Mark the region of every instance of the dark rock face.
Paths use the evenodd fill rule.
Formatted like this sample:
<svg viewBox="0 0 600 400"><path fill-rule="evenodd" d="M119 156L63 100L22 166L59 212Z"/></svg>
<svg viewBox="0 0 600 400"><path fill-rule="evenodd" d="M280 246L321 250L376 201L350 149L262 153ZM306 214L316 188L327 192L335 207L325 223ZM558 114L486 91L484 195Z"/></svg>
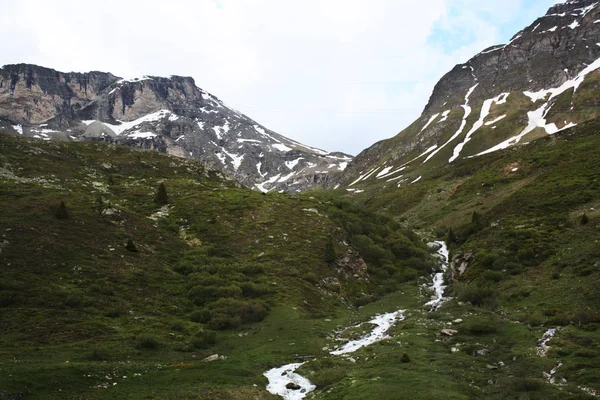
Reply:
<svg viewBox="0 0 600 400"><path fill-rule="evenodd" d="M600 30L594 22L600 18L600 11L597 0L579 0L557 5L551 8L546 15L538 19L532 24L515 35L509 44L491 47L478 54L464 64L458 65L441 79L435 87L424 113L430 115L443 109L444 104L462 104L465 94L474 84L479 83L471 98L474 102L493 97L503 92L530 91L560 86L565 81L573 78L586 66L600 57L600 47L596 45L600 40Z"/></svg>
<svg viewBox="0 0 600 400"><path fill-rule="evenodd" d="M174 76L168 78L147 76L139 79L125 80L111 74L99 72L79 73L64 73L32 65L7 65L0 70L0 118L13 127L13 132L46 140L101 140L198 159L230 174L246 186L264 191L273 190L295 192L330 181L334 175L340 174L351 159L347 154L329 153L303 145L269 130L242 114L228 107L216 97L198 88L193 78Z"/></svg>

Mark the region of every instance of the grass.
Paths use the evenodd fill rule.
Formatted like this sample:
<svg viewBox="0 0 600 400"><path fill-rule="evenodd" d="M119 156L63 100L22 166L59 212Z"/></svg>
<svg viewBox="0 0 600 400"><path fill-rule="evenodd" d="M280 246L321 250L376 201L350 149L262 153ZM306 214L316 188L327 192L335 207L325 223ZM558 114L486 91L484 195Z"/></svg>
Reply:
<svg viewBox="0 0 600 400"><path fill-rule="evenodd" d="M365 192L351 197L339 191L317 191L295 196L254 193L195 162L98 143L44 143L1 136L0 242L0 311L0 386L7 397L43 398L153 398L270 399L263 371L312 356L299 371L318 385L317 399L397 398L398 393L418 399L514 398L533 399L586 398L579 385L597 390L600 317L598 251L600 208L598 123L592 122L518 149L455 162L452 169L437 165L423 172L424 179L414 185L383 187L377 182L367 183ZM450 244L451 255L469 259L467 269L447 289L455 297L433 314L422 308L431 295L427 288L433 264L424 243L432 237L445 237L451 227L457 240ZM389 331L390 338L352 354L351 358L329 357L336 330L402 308L407 318ZM539 357L534 349L545 329L560 326L547 357ZM560 391L542 376L561 362L558 374L569 382ZM169 196L167 206L153 202L161 182ZM55 217L63 201L69 218ZM212 362L201 361L215 354L226 357ZM452 336L442 334L442 328L458 331ZM131 240L137 252L127 250ZM348 333L360 336L363 328Z"/></svg>
<svg viewBox="0 0 600 400"><path fill-rule="evenodd" d="M313 196L265 195L244 189L231 180L192 161L100 143L43 143L0 135L2 179L0 194L2 237L0 288L0 359L13 361L0 364L0 385L8 397L49 398L126 398L133 392L140 398L186 398L204 396L211 398L270 398L262 372L298 355L322 354L329 332L345 323L362 298L377 299L400 285L386 282L391 274L403 274L406 260L419 258L428 266L431 259L420 239L387 218L363 211L349 204ZM353 235L368 238L368 249L380 250L392 238L405 244L406 251L387 252L365 272L359 252L350 245ZM155 196L162 182L168 195L168 205L156 204ZM201 361L212 354L226 355L226 359L208 363ZM58 218L55 211L63 203L68 218Z"/></svg>

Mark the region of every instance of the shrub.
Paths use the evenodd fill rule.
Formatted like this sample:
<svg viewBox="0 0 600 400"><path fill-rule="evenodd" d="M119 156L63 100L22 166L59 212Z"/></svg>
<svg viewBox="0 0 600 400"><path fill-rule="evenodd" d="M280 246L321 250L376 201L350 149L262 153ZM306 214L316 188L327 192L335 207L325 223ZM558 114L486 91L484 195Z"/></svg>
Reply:
<svg viewBox="0 0 600 400"><path fill-rule="evenodd" d="M478 285L477 283L472 283L468 284L455 284L454 287L458 300L461 301L469 302L476 306L480 306L494 298L495 294L494 290L488 287Z"/></svg>
<svg viewBox="0 0 600 400"><path fill-rule="evenodd" d="M409 355L407 353L403 353L400 359L401 362L404 363L409 363L411 361Z"/></svg>
<svg viewBox="0 0 600 400"><path fill-rule="evenodd" d="M125 244L125 249L131 252L138 252L138 251L132 239L130 237L127 241L126 246Z"/></svg>
<svg viewBox="0 0 600 400"><path fill-rule="evenodd" d="M160 183L160 184L157 189L156 196L155 194L154 202L159 205L164 205L168 204L168 195L164 183Z"/></svg>
<svg viewBox="0 0 600 400"><path fill-rule="evenodd" d="M0 291L0 307L6 307L11 305L15 303L16 295L16 293L11 291Z"/></svg>
<svg viewBox="0 0 600 400"><path fill-rule="evenodd" d="M264 267L259 264L253 263L251 264L245 265L242 269L242 273L245 275L258 275L264 273Z"/></svg>
<svg viewBox="0 0 600 400"><path fill-rule="evenodd" d="M514 382L514 389L517 391L523 392L536 391L540 390L542 385L541 384L539 380L532 379L526 378L516 378Z"/></svg>
<svg viewBox="0 0 600 400"><path fill-rule="evenodd" d="M64 305L75 308L80 307L84 302L84 298L83 294L79 293L68 293L64 301Z"/></svg>
<svg viewBox="0 0 600 400"><path fill-rule="evenodd" d="M372 303L376 301L376 297L372 295L362 295L354 302L356 306L360 307L370 303Z"/></svg>
<svg viewBox="0 0 600 400"><path fill-rule="evenodd" d="M580 224L583 225L587 225L589 221L589 217L585 213L581 215L580 220Z"/></svg>
<svg viewBox="0 0 600 400"><path fill-rule="evenodd" d="M210 347L216 343L216 333L213 331L202 331L197 333L191 343L195 348L202 349Z"/></svg>
<svg viewBox="0 0 600 400"><path fill-rule="evenodd" d="M337 258L334 245L333 238L331 235L329 235L326 242L324 252L324 258L327 263L331 263L335 261Z"/></svg>
<svg viewBox="0 0 600 400"><path fill-rule="evenodd" d="M482 228L482 224L480 214L475 211L474 211L472 215L472 219L471 221L473 225L476 230L481 230Z"/></svg>
<svg viewBox="0 0 600 400"><path fill-rule="evenodd" d="M230 298L223 298L211 304L204 311L203 317L209 317L205 320L211 330L220 330L232 328L236 328L243 323L250 323L263 321L268 312L266 306L262 302L254 300L246 301Z"/></svg>
<svg viewBox="0 0 600 400"><path fill-rule="evenodd" d="M212 301L222 298L237 298L242 297L243 293L241 288L235 285L223 286L203 286L199 285L194 287L188 291L188 297L196 306L202 306Z"/></svg>
<svg viewBox="0 0 600 400"><path fill-rule="evenodd" d="M497 332L497 328L495 325L494 321L491 320L487 321L476 321L465 325L463 329L470 333L474 335L483 335L495 333Z"/></svg>
<svg viewBox="0 0 600 400"><path fill-rule="evenodd" d="M95 361L104 361L108 359L108 352L104 349L97 348L93 348L93 349L89 357L90 360Z"/></svg>
<svg viewBox="0 0 600 400"><path fill-rule="evenodd" d="M502 273L498 271L492 271L488 270L483 273L482 276L484 280L492 282L499 282L501 281L503 277L503 273Z"/></svg>
<svg viewBox="0 0 600 400"><path fill-rule="evenodd" d="M304 280L314 284L318 283L318 280L316 276L313 272L309 272L305 274L302 276L303 280Z"/></svg>
<svg viewBox="0 0 600 400"><path fill-rule="evenodd" d="M454 244L458 243L457 237L456 236L452 228L450 228L447 234L446 242L449 246Z"/></svg>
<svg viewBox="0 0 600 400"><path fill-rule="evenodd" d="M136 339L136 348L141 349L158 349L160 345L159 341L155 338L152 336L145 334L141 334L143 335L139 335Z"/></svg>
<svg viewBox="0 0 600 400"><path fill-rule="evenodd" d="M108 309L105 314L106 317L113 318L119 317L121 314L122 313L120 309L116 308L111 308L113 309Z"/></svg>
<svg viewBox="0 0 600 400"><path fill-rule="evenodd" d="M189 315L189 317L192 322L201 323L206 323L211 319L211 315L210 311L206 310L202 309L204 310L197 310L193 312Z"/></svg>
<svg viewBox="0 0 600 400"><path fill-rule="evenodd" d="M210 329L217 330L233 329L239 327L242 322L240 317L227 315L227 314L217 313L212 315L210 321L208 321L208 326Z"/></svg>

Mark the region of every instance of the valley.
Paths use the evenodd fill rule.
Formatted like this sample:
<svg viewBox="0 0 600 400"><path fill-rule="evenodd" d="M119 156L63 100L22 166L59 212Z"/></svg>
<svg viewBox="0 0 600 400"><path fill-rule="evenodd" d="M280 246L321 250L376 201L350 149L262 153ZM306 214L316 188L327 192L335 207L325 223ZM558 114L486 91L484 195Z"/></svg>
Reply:
<svg viewBox="0 0 600 400"><path fill-rule="evenodd" d="M588 0L572 0L555 5L503 45L488 47L442 76L419 117L394 137L375 143L355 156L308 146L269 129L197 86L194 78L178 76L123 79L107 72L66 73L32 64L10 64L0 68L0 399L196 399L209 400L518 399L596 399L600 397L600 102L600 2Z"/></svg>

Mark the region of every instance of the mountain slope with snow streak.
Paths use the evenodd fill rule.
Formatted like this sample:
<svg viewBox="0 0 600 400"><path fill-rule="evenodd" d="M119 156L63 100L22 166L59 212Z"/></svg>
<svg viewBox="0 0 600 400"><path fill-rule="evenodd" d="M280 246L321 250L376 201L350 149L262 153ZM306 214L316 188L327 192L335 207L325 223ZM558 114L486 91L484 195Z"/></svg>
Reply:
<svg viewBox="0 0 600 400"><path fill-rule="evenodd" d="M600 1L574 0L552 6L547 13L516 34L508 44L491 47L482 51L465 63L456 66L437 83L421 117L395 137L375 144L358 155L342 175L336 185L358 189L371 185L381 187L393 185L402 186L409 185L427 169L447 165L464 158L479 156L529 142L543 136L554 134L600 116L600 41ZM387 172L401 169L404 177L390 181Z"/></svg>

